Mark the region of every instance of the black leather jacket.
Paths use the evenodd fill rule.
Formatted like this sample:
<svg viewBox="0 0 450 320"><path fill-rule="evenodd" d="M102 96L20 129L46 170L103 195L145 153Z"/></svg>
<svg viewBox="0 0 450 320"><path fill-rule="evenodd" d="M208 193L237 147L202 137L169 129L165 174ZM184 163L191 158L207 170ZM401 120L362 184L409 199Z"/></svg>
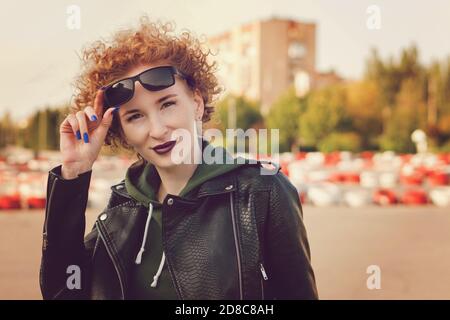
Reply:
<svg viewBox="0 0 450 320"><path fill-rule="evenodd" d="M318 299L313 270L310 261L310 251L305 228L302 219L303 214L296 189L277 168L274 175L261 175L259 163L246 165L233 172L212 179L202 184L195 198L183 198L169 193L162 204L163 246L168 267L179 299ZM145 207L127 194L123 181L111 187L112 191L107 207L99 216L92 231L85 237L85 212L91 175L91 170L72 180L63 180L59 166L50 170L48 178L46 213L43 231L43 248L40 273L40 285L44 299L127 299L129 290L129 273L142 237L147 211ZM79 267L81 283L81 288L68 289L67 282L72 273L71 264Z"/></svg>

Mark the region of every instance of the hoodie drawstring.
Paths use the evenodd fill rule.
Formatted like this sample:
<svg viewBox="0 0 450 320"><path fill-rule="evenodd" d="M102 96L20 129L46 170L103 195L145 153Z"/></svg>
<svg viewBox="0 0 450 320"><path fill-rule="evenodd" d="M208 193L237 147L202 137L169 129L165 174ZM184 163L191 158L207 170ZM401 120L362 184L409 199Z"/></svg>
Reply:
<svg viewBox="0 0 450 320"><path fill-rule="evenodd" d="M136 264L140 264L141 263L142 255L145 250L145 244L147 236L149 226L153 211L153 207L152 203L149 203L149 209L148 216L146 222L144 233L140 250L137 255L135 262Z"/></svg>
<svg viewBox="0 0 450 320"><path fill-rule="evenodd" d="M144 235L142 241L141 247L139 251L135 260L135 264L141 264L142 258L142 256L145 250L145 245L147 237L149 225L152 217L153 211L153 207L152 203L149 203L149 210L148 215L145 226ZM151 283L151 287L156 287L163 268L165 263L165 254L163 250L161 261L157 272L153 278L153 282Z"/></svg>
<svg viewBox="0 0 450 320"><path fill-rule="evenodd" d="M163 266L164 268L165 258L165 254L163 250L162 258L158 270L153 279L154 279L152 283L151 282L151 287L156 287L158 282L158 280L162 272Z"/></svg>

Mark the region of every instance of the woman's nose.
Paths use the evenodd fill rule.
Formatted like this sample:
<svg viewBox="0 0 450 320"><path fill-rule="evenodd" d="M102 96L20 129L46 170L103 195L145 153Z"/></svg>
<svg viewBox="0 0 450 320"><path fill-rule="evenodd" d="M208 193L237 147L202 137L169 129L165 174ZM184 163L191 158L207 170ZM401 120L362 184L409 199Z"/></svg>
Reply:
<svg viewBox="0 0 450 320"><path fill-rule="evenodd" d="M168 128L165 124L164 119L160 116L158 112L149 115L148 120L149 130L149 134L152 138L156 139L160 139L165 137L166 135L167 137L167 132Z"/></svg>
<svg viewBox="0 0 450 320"><path fill-rule="evenodd" d="M167 136L167 128L164 122L164 120L160 115L158 107L154 108L155 107L151 106L148 108L150 111L148 115L148 130L149 134L152 138L160 140L166 136ZM142 101L148 103L148 101L153 101L154 99L149 91L142 87L142 86L139 82L135 82L135 94L139 95L140 98L143 98Z"/></svg>

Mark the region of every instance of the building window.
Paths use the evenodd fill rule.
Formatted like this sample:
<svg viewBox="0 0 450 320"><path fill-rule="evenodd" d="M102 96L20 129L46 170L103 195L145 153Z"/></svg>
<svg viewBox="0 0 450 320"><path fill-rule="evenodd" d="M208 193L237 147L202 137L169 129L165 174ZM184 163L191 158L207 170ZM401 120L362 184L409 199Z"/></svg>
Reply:
<svg viewBox="0 0 450 320"><path fill-rule="evenodd" d="M288 56L292 59L299 59L303 58L306 54L306 48L302 43L298 41L294 41L289 45L288 52Z"/></svg>

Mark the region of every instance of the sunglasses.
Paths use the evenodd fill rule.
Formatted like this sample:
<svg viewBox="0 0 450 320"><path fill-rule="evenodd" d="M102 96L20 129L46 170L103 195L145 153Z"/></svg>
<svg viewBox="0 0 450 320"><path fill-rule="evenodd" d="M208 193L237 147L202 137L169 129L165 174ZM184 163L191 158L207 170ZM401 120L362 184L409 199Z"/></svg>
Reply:
<svg viewBox="0 0 450 320"><path fill-rule="evenodd" d="M189 78L173 66L161 66L159 67L151 68L133 77L122 79L103 87L105 107L116 107L127 102L132 99L135 89L135 81L138 81L146 89L150 91L159 91L167 88L175 84L175 74L188 81Z"/></svg>

